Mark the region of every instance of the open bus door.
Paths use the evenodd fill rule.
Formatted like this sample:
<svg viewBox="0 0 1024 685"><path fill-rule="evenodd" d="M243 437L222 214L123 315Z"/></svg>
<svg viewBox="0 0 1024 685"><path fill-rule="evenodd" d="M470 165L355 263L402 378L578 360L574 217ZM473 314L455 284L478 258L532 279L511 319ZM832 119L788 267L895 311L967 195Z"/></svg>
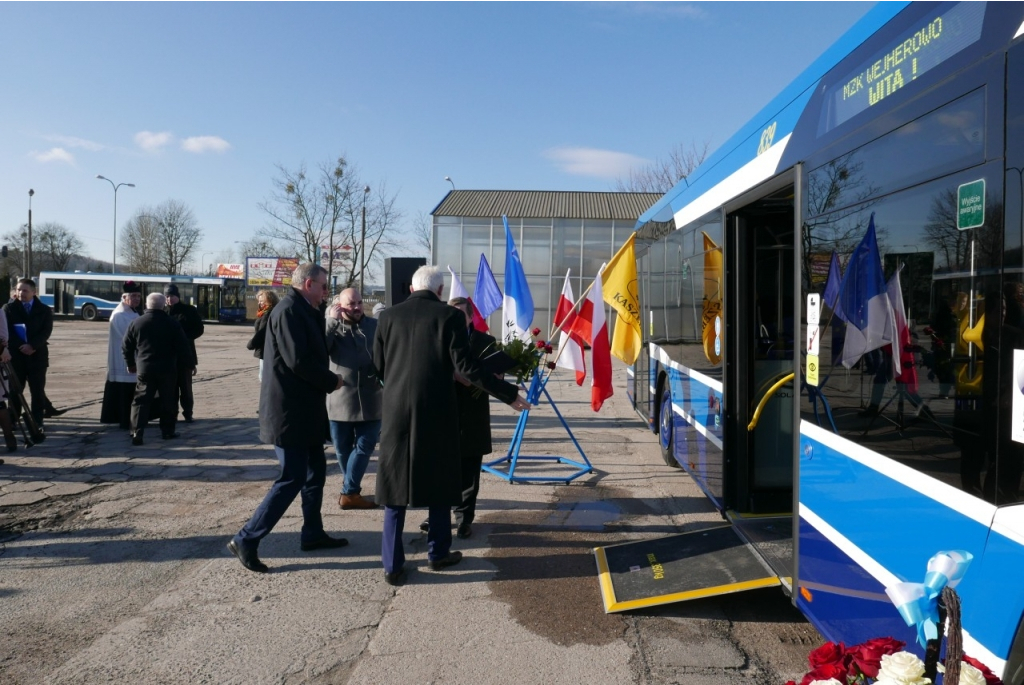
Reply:
<svg viewBox="0 0 1024 685"><path fill-rule="evenodd" d="M594 549L606 612L615 612L765 587L785 585L791 592L794 574L794 554L792 516L794 474L795 364L803 345L795 340L795 256L796 215L794 199L794 173L772 181L767 189L752 193L727 208L725 237L725 306L724 481L727 524L671 536Z"/></svg>

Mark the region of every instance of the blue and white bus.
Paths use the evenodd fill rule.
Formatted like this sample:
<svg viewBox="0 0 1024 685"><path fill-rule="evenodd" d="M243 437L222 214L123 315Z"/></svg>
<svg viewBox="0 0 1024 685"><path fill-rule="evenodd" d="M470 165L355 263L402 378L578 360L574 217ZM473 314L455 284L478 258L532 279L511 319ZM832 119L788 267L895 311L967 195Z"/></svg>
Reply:
<svg viewBox="0 0 1024 685"><path fill-rule="evenodd" d="M141 285L144 300L150 292L161 292L165 285L172 283L178 286L181 300L197 307L204 321L240 322L245 320L244 279L174 275L106 274L86 272L41 272L38 281L38 298L53 309L55 314L79 316L88 321L108 319L120 300L123 282L131 280Z"/></svg>
<svg viewBox="0 0 1024 685"><path fill-rule="evenodd" d="M794 603L827 639L853 644L888 634L916 643L883 590L898 581L922 581L927 560L941 550L968 550L975 558L957 590L963 600L964 651L987 664L1008 683L1024 683L1024 496L1020 490L1024 457L1024 197L1024 3L880 3L696 170L638 220L637 261L645 343L628 383L635 409L659 436L665 462L685 469L792 594ZM879 289L845 284L838 301L834 291L853 267L850 257L860 245L881 264L891 303L896 282L911 341L897 342L898 374L891 347L870 349L885 323L867 303ZM890 333L901 330L894 306ZM874 226L875 248L865 238Z"/></svg>

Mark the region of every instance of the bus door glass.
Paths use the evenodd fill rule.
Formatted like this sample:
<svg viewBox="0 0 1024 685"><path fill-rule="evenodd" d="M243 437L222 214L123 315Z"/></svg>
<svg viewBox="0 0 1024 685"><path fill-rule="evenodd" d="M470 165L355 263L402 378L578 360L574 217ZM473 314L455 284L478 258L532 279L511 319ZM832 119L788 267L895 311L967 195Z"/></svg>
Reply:
<svg viewBox="0 0 1024 685"><path fill-rule="evenodd" d="M217 316L211 316L210 295L210 286L197 284L195 287L195 294L196 300L195 304L201 317L205 320L215 319Z"/></svg>
<svg viewBox="0 0 1024 685"><path fill-rule="evenodd" d="M729 217L736 248L733 255L734 275L730 282L736 290L732 299L742 304L732 309L735 338L729 349L736 358L729 387L733 394L733 447L726 445L734 464L734 509L740 513L768 514L790 512L792 507L794 386L793 379L796 352L794 330L794 227L793 190L792 185L743 208Z"/></svg>

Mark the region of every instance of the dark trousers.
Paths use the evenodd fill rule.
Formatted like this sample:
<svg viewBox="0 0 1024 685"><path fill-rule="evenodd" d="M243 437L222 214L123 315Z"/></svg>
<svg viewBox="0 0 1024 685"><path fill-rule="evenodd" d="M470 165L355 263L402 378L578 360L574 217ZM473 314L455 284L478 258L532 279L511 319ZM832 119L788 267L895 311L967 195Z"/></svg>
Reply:
<svg viewBox="0 0 1024 685"><path fill-rule="evenodd" d="M324 533L321 510L326 473L326 458L323 445L299 447L274 447L281 471L280 475L250 519L236 536L236 540L247 550L254 550L262 539L268 535L283 516L296 497L301 494L301 504L303 516L301 542L311 542L323 537Z"/></svg>
<svg viewBox="0 0 1024 685"><path fill-rule="evenodd" d="M131 431L134 436L141 436L149 420L150 408L154 400L154 396L159 393L160 402L159 419L162 434L167 435L174 433L176 422L177 409L175 388L176 382L176 375L173 371L172 373L139 375L137 381L131 409Z"/></svg>
<svg viewBox="0 0 1024 685"><path fill-rule="evenodd" d="M407 507L385 505L382 544L382 562L386 573L395 573L404 566L405 558L402 536L406 515ZM450 506L430 506L428 512L429 530L427 534L428 540L428 557L431 561L443 558L448 555L452 543Z"/></svg>
<svg viewBox="0 0 1024 685"><path fill-rule="evenodd" d="M183 417L187 419L193 417L194 399L192 384L193 378L191 368L181 368L177 374L177 388L175 395L180 398L180 405Z"/></svg>
<svg viewBox="0 0 1024 685"><path fill-rule="evenodd" d="M43 412L50 404L45 392L47 367L39 364L25 363L22 357L22 361L13 361L12 365L24 392L27 388L31 395L30 406L31 413L37 425L43 426Z"/></svg>
<svg viewBox="0 0 1024 685"><path fill-rule="evenodd" d="M461 459L462 503L453 509L455 521L458 526L463 523L470 524L475 520L475 508L480 485L480 478L483 455L469 455L463 454Z"/></svg>

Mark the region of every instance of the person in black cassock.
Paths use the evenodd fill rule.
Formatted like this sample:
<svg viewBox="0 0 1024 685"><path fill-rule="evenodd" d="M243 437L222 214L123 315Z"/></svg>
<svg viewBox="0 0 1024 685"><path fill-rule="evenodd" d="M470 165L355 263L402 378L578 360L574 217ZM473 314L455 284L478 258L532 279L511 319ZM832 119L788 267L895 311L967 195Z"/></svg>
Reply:
<svg viewBox="0 0 1024 685"><path fill-rule="evenodd" d="M204 332L204 324L197 308L180 300L178 287L174 284L167 284L164 289L164 293L168 306L168 314L180 324L185 333L191 356L191 369L178 368L177 391L183 416L185 423L193 423L194 398L192 384L198 362L195 345L195 340L202 336Z"/></svg>
<svg viewBox="0 0 1024 685"><path fill-rule="evenodd" d="M180 325L165 312L166 299L161 293L152 293L147 297L145 314L130 323L122 345L122 353L129 372L137 374L136 389L131 412L132 445L142 445L144 431L148 420L149 408L158 391L161 399L160 426L163 439L172 439L180 436L174 431L177 417L176 396L177 371L180 366L188 369L192 361L187 339Z"/></svg>
<svg viewBox="0 0 1024 685"><path fill-rule="evenodd" d="M107 378L104 390L100 421L107 424L116 423L123 429L130 429L131 407L137 381L137 376L128 371L122 351L122 345L130 324L139 317L137 310L141 303L141 285L132 281L126 281L122 287L121 301L112 313L109 321L108 340Z"/></svg>

